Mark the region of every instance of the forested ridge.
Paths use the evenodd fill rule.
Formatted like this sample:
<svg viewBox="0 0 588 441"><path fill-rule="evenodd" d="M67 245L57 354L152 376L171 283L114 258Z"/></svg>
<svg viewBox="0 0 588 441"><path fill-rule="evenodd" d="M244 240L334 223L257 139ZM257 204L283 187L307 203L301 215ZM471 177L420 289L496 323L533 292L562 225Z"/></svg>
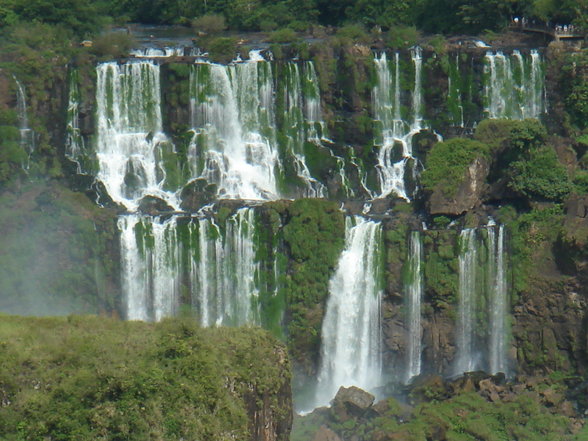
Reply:
<svg viewBox="0 0 588 441"><path fill-rule="evenodd" d="M59 25L78 36L90 36L106 25L132 23L193 25L197 27L202 24L202 17L222 17L225 26L234 31L270 31L285 27L300 31L316 25L329 26L342 26L350 24L359 24L368 28L377 26L384 30L397 26L409 26L428 33L478 33L485 30L498 31L517 17L546 24L554 24L584 26L588 18L588 0L418 0L338 0L334 1L320 0L200 0L196 1L176 0L134 0L110 1L70 0L59 2L47 0L3 0L0 4L0 24L4 27L22 22L31 21Z"/></svg>

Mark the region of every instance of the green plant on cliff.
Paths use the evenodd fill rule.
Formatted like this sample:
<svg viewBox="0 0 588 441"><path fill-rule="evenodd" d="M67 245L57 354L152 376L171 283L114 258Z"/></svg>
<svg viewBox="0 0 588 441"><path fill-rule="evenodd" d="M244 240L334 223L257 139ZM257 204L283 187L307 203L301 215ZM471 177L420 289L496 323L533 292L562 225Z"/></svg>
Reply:
<svg viewBox="0 0 588 441"><path fill-rule="evenodd" d="M521 214L509 224L510 237L513 283L514 293L520 293L529 289L529 285L541 277L540 268L549 267L549 261L552 257L552 250L562 228L563 212L561 205L551 205L543 208L537 208L529 212Z"/></svg>
<svg viewBox="0 0 588 441"><path fill-rule="evenodd" d="M287 283L287 312L289 345L295 358L301 358L308 354L317 354L320 343L320 330L323 313L323 308L328 292L329 278L335 269L338 257L344 245L344 217L336 202L313 199L300 199L293 202L288 211L288 220L283 229L285 242L290 258L290 277Z"/></svg>
<svg viewBox="0 0 588 441"><path fill-rule="evenodd" d="M421 182L425 190L431 192L437 190L442 192L448 196L454 195L465 178L466 170L476 158L488 158L489 154L489 147L481 142L462 138L454 138L447 141L436 143L427 156L426 161L426 167L421 176Z"/></svg>
<svg viewBox="0 0 588 441"><path fill-rule="evenodd" d="M253 411L262 412L261 405L276 425L286 425L289 397L289 371L284 349L260 329L201 329L190 320L167 321L157 324L115 321L104 317L78 316L46 319L20 318L2 316L0 322L0 398L4 404L0 421L0 438L7 441L52 439L88 441L92 440L201 439L217 440L252 439ZM286 439L287 433L282 433L282 441Z"/></svg>
<svg viewBox="0 0 588 441"><path fill-rule="evenodd" d="M565 167L558 162L557 156L554 150L548 147L545 147L540 149L531 151L523 160L515 161L511 166L511 179L509 183L509 187L519 193L531 199L535 199L559 202L563 200L572 190L572 185L570 181Z"/></svg>

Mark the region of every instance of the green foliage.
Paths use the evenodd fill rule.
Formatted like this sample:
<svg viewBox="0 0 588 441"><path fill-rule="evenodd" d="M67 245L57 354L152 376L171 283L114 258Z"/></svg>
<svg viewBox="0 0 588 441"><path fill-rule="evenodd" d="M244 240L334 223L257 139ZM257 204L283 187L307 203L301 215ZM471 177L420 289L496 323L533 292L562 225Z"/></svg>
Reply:
<svg viewBox="0 0 588 441"><path fill-rule="evenodd" d="M427 292L431 299L434 306L438 308L446 308L453 304L457 297L458 287L458 254L456 247L457 236L455 231L442 229L444 230L433 230L424 232L423 244L424 246L424 274Z"/></svg>
<svg viewBox="0 0 588 441"><path fill-rule="evenodd" d="M203 46L208 52L211 59L221 63L227 63L236 57L237 47L237 39L233 37L215 37L217 38L208 39L204 42Z"/></svg>
<svg viewBox="0 0 588 441"><path fill-rule="evenodd" d="M248 408L253 410L265 402L278 421L281 417L277 392L289 382L288 364L283 361L283 349L259 329L200 329L190 320L169 321L158 324L113 321L103 317L77 316L55 319L16 318L4 316L0 321L0 394L11 403L3 408L0 424L0 438L11 440L25 439L82 440L208 439L213 440L250 439Z"/></svg>
<svg viewBox="0 0 588 441"><path fill-rule="evenodd" d="M99 3L86 0L65 0L57 2L49 0L29 0L25 2L14 0L3 0L0 4L0 23L4 26L13 25L19 22L36 22L62 26L64 31L63 36L67 37L71 30L77 37L92 35L101 29L107 22L106 14L100 12Z"/></svg>
<svg viewBox="0 0 588 441"><path fill-rule="evenodd" d="M363 26L359 24L349 24L338 29L336 34L338 38L345 40L343 41L358 42L365 43L370 41L370 38L367 33Z"/></svg>
<svg viewBox="0 0 588 441"><path fill-rule="evenodd" d="M469 165L477 158L488 157L489 153L489 149L487 145L480 142L462 138L455 138L444 142L437 143L429 153L426 159L426 168L421 177L421 182L425 191L431 191L438 190L449 196L454 195L460 185L464 180L466 171Z"/></svg>
<svg viewBox="0 0 588 441"><path fill-rule="evenodd" d="M227 26L223 15L213 14L207 14L192 20L191 25L195 30L207 33L208 34L214 34L219 33L225 30Z"/></svg>
<svg viewBox="0 0 588 441"><path fill-rule="evenodd" d="M394 48L408 48L412 46L416 45L421 36L419 32L416 27L412 26L407 26L399 25L397 26L391 27L389 31L385 34L385 40L387 44Z"/></svg>
<svg viewBox="0 0 588 441"><path fill-rule="evenodd" d="M514 289L517 294L529 288L529 284L540 278L541 274L536 273L542 268L548 267L547 261L552 258L552 249L562 229L563 217L563 208L557 204L543 208L537 208L529 212L521 214L512 221L509 226L512 257L511 256Z"/></svg>
<svg viewBox="0 0 588 441"><path fill-rule="evenodd" d="M328 292L328 282L335 269L338 258L344 244L344 217L336 203L315 199L300 199L293 202L288 211L289 220L283 228L284 240L289 252L291 276L287 284L287 292L289 345L295 358L310 353L317 354L320 343L320 330L324 305Z"/></svg>
<svg viewBox="0 0 588 441"><path fill-rule="evenodd" d="M282 28L271 33L269 37L269 41L276 43L291 43L296 41L298 37L297 38L297 33L293 30L289 28Z"/></svg>
<svg viewBox="0 0 588 441"><path fill-rule="evenodd" d="M512 177L508 187L529 198L543 200L558 202L563 200L569 194L572 189L572 185L567 174L565 167L559 163L555 151L550 148L547 147L531 151L526 159L514 162L512 165Z"/></svg>
<svg viewBox="0 0 588 441"><path fill-rule="evenodd" d="M496 119L487 119L480 122L476 128L475 139L490 146L493 153L508 150L515 150L517 158L521 153L526 153L543 145L547 137L547 131L540 121L533 119L518 120Z"/></svg>
<svg viewBox="0 0 588 441"><path fill-rule="evenodd" d="M91 48L91 52L98 57L106 59L122 58L128 56L129 52L136 44L133 38L125 32L110 32L98 36L93 40L93 44Z"/></svg>
<svg viewBox="0 0 588 441"><path fill-rule="evenodd" d="M573 191L578 194L588 194L588 171L584 170L578 170L575 174L573 181Z"/></svg>

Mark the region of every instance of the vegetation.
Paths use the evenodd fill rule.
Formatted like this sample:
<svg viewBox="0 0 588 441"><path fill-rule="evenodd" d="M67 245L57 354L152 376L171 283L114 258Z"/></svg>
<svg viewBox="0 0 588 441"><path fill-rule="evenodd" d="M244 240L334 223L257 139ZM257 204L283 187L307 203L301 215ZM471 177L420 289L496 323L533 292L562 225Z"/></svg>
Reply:
<svg viewBox="0 0 588 441"><path fill-rule="evenodd" d="M431 191L438 190L449 196L454 195L462 182L464 181L466 170L476 158L489 158L489 149L487 145L477 141L461 138L455 138L444 142L437 143L429 153L426 159L426 168L421 176L421 182L425 191Z"/></svg>
<svg viewBox="0 0 588 441"><path fill-rule="evenodd" d="M459 380L451 386L445 383L438 377L428 377L420 384L408 386L409 392L401 401L391 398L383 400L364 413L338 412L333 406L329 409L318 409L310 415L295 419L291 439L297 441L311 439L321 426L327 427L343 439L353 438L360 440L384 439L410 441L436 440L485 441L510 440L531 441L583 441L586 432L573 427L572 420L560 414L560 407L567 388L548 379L526 386L523 393L516 395L508 393L504 399L493 391L491 400L487 390L482 390L482 382L467 380L460 387ZM502 391L509 389L510 385L502 385L493 387ZM558 397L557 405L542 397Z"/></svg>
<svg viewBox="0 0 588 441"><path fill-rule="evenodd" d="M324 305L328 292L329 278L335 269L338 258L344 244L344 217L336 203L313 199L300 199L293 202L288 211L289 220L284 227L284 239L287 246L290 259L290 277L287 283L287 300L289 345L295 358L300 360L305 358L310 354L317 354L320 346L320 333Z"/></svg>
<svg viewBox="0 0 588 441"><path fill-rule="evenodd" d="M204 32L214 33L224 29L225 23L230 29L248 31L269 31L284 27L290 27L297 30L304 30L311 25L340 26L350 23L356 23L370 28L392 30L397 26L412 26L429 33L479 33L486 30L500 30L515 16L555 23L574 23L579 26L584 26L588 16L588 6L573 0L482 0L473 3L466 0L389 0L340 0L336 1L314 0L282 0L275 2L264 0L210 0L203 2L188 2L181 0L158 2L147 0L102 0L95 2L88 0L69 0L57 3L46 0L33 0L25 2L14 0L1 0L0 5L0 25L5 26L21 22L36 22L62 26L80 37L96 34L104 25L114 22L191 25Z"/></svg>
<svg viewBox="0 0 588 441"><path fill-rule="evenodd" d="M2 417L0 421L0 438L7 441L52 439L57 440L94 440L199 439L216 440L247 439L251 438L249 412L261 411L260 406L267 406L266 414L276 425L288 420L287 408L279 401L281 388L288 393L289 370L281 347L264 332L258 329L200 329L192 321L178 320L154 324L115 321L104 317L78 316L39 319L2 316L0 320L0 400L2 404Z"/></svg>
<svg viewBox="0 0 588 441"><path fill-rule="evenodd" d="M527 158L523 160L517 161L512 164L512 176L509 186L517 192L532 199L560 202L572 191L572 185L568 177L566 169L558 161L556 153L552 149L545 147L529 153Z"/></svg>

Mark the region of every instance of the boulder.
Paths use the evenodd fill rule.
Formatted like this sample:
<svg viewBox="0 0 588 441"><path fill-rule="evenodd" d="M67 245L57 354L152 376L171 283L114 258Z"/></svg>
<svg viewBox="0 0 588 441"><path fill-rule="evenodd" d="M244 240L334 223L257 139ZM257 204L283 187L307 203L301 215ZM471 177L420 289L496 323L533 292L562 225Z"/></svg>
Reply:
<svg viewBox="0 0 588 441"><path fill-rule="evenodd" d="M480 204L482 195L486 189L486 179L489 173L489 163L487 159L483 157L477 157L467 168L462 181L453 195L449 195L441 188L436 189L431 193L427 202L428 208L431 215L445 215L458 216L470 210Z"/></svg>
<svg viewBox="0 0 588 441"><path fill-rule="evenodd" d="M173 207L169 206L165 201L155 196L148 195L143 197L140 201L138 209L142 213L151 215L156 216L163 213L170 212L174 211Z"/></svg>
<svg viewBox="0 0 588 441"><path fill-rule="evenodd" d="M350 388L341 387L332 402L332 411L338 421L344 422L353 418L363 416L367 410L371 407L374 402L375 398L373 395L355 386L348 387Z"/></svg>
<svg viewBox="0 0 588 441"><path fill-rule="evenodd" d="M181 192L181 209L191 212L196 212L203 206L213 202L216 198L217 187L213 184L209 184L205 179L200 178L192 181L183 188Z"/></svg>
<svg viewBox="0 0 588 441"><path fill-rule="evenodd" d="M334 432L330 429L324 425L323 424L315 435L313 439L313 441L341 441L341 438Z"/></svg>

